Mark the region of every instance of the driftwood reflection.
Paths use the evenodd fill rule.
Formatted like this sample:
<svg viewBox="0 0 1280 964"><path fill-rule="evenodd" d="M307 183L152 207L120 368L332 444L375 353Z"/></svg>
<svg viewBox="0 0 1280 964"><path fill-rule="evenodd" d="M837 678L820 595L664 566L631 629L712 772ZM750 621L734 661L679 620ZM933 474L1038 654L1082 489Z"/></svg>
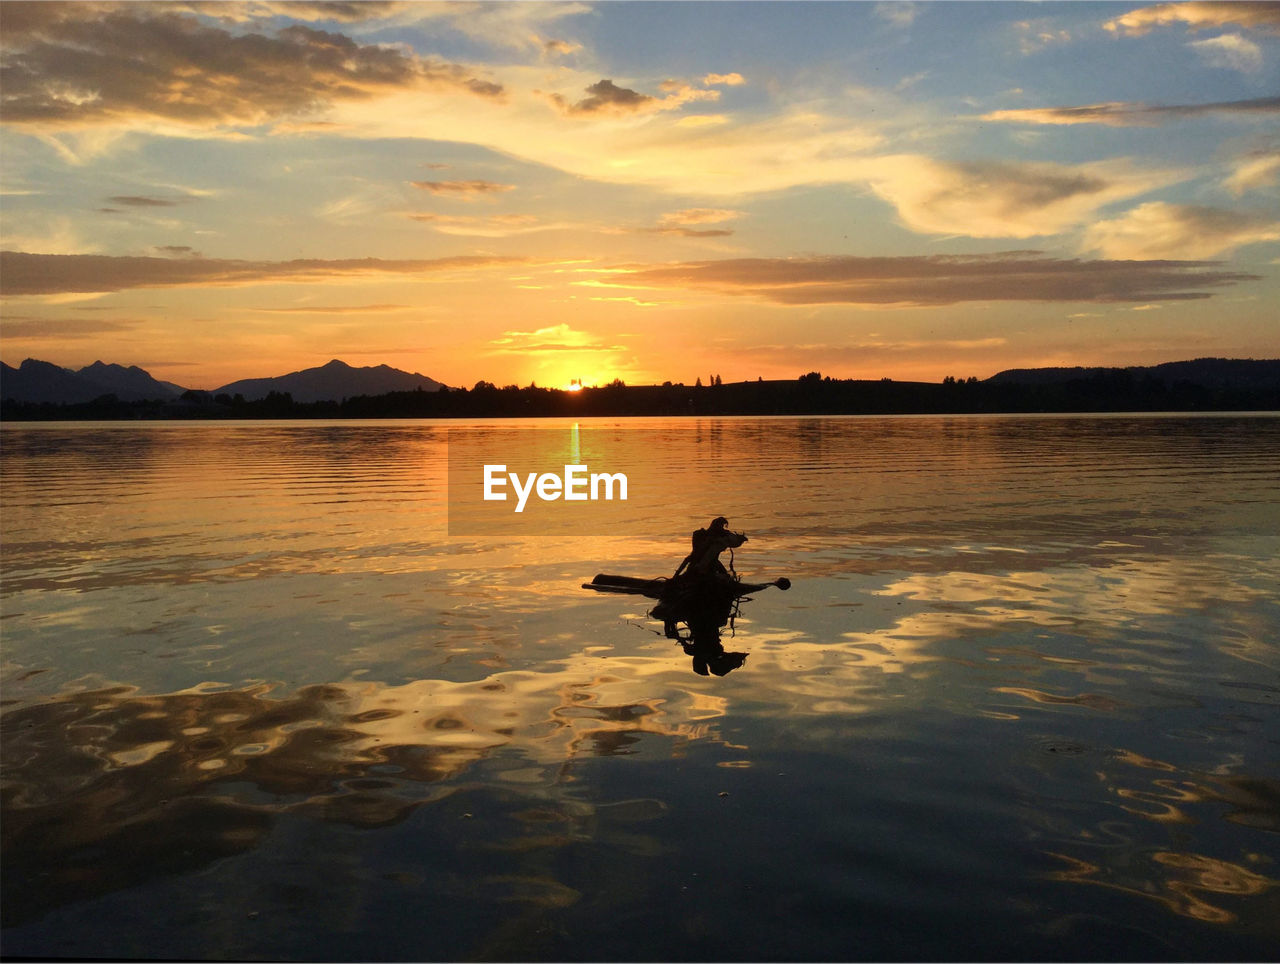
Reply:
<svg viewBox="0 0 1280 964"><path fill-rule="evenodd" d="M666 638L679 641L685 653L691 657L693 671L700 675L724 676L745 663L748 653L726 651L721 632L727 628L732 637L734 623L743 601L740 597L728 597L723 594L688 592L673 592L667 594L649 614L654 618L662 620Z"/></svg>

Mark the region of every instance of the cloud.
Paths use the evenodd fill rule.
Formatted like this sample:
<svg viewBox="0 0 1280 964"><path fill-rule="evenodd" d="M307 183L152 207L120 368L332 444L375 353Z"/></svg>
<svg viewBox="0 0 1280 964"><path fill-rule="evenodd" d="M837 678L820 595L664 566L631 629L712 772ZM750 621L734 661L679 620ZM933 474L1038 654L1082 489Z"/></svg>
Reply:
<svg viewBox="0 0 1280 964"><path fill-rule="evenodd" d="M1249 191L1266 189L1275 184L1280 176L1280 153L1261 152L1255 154L1251 154L1237 160L1234 171L1224 182L1224 186L1234 194L1239 195Z"/></svg>
<svg viewBox="0 0 1280 964"><path fill-rule="evenodd" d="M372 313L396 312L411 309L412 306L400 304L367 304L361 305L312 306L268 307L256 307L251 310L255 312L295 314L299 313L310 314L351 314L362 315Z"/></svg>
<svg viewBox="0 0 1280 964"><path fill-rule="evenodd" d="M730 118L724 114L695 114L682 117L676 121L676 127L681 128L692 128L716 126L722 126L730 123Z"/></svg>
<svg viewBox="0 0 1280 964"><path fill-rule="evenodd" d="M922 353L945 352L949 359L948 364L967 363L954 358L955 353L979 352L984 363L989 363L991 352L1008 344L1007 338L999 337L968 339L908 339L886 340L876 335L858 341L836 342L751 344L724 348L726 353L757 364L761 358L767 358L773 364L793 364L811 370L850 366L866 370L871 362L896 362L906 355L917 359Z"/></svg>
<svg viewBox="0 0 1280 964"><path fill-rule="evenodd" d="M1261 49L1256 43L1236 34L1225 34L1221 36L1192 42L1188 45L1198 53L1208 66L1239 71L1245 73L1253 73L1261 69L1263 62Z"/></svg>
<svg viewBox="0 0 1280 964"><path fill-rule="evenodd" d="M921 5L909 0L890 0L890 2L877 2L873 7L873 12L876 17L894 27L903 28L911 26L921 10Z"/></svg>
<svg viewBox="0 0 1280 964"><path fill-rule="evenodd" d="M638 233L649 233L691 238L705 238L726 237L734 234L733 229L721 228L700 228L693 225L718 224L741 216L742 212L728 209L706 208L690 208L663 214L657 226L636 229Z"/></svg>
<svg viewBox="0 0 1280 964"><path fill-rule="evenodd" d="M570 352L617 352L626 350L625 346L606 344L590 333L574 329L563 323L529 332L519 331L507 331L500 337L491 341L491 345L496 346L498 352L526 354Z"/></svg>
<svg viewBox="0 0 1280 964"><path fill-rule="evenodd" d="M391 91L448 88L486 97L499 97L504 90L466 67L419 57L398 48L360 44L345 36L295 23L274 33L226 29L171 10L172 5L51 3L31 4L0 4L5 66L0 98L0 121L48 132L102 125L245 126L314 115L336 103L365 100Z"/></svg>
<svg viewBox="0 0 1280 964"><path fill-rule="evenodd" d="M746 84L746 80L741 73L734 72L725 74L712 73L705 75L702 79L703 85L708 86L722 85L731 86L737 86Z"/></svg>
<svg viewBox="0 0 1280 964"><path fill-rule="evenodd" d="M163 245L154 247L154 250L171 257L201 257L200 253L190 246L180 245Z"/></svg>
<svg viewBox="0 0 1280 964"><path fill-rule="evenodd" d="M220 0L190 0L186 2L159 0L149 0L154 8L172 11L197 13L236 23L279 16L310 22L323 21L354 23L388 19L411 11L416 4L410 0L310 0L255 0L237 3Z"/></svg>
<svg viewBox="0 0 1280 964"><path fill-rule="evenodd" d="M1213 262L1138 262L1066 260L1043 257L1036 252L1017 251L991 255L948 255L885 257L748 258L620 268L604 284L619 288L679 288L745 296L781 305L859 304L864 305L931 306L977 301L1087 302L1140 302L1209 298L1205 290L1256 279L1254 275L1226 271Z"/></svg>
<svg viewBox="0 0 1280 964"><path fill-rule="evenodd" d="M714 223L718 223L740 217L743 212L727 209L705 208L690 208L664 214L659 221L664 225L684 225Z"/></svg>
<svg viewBox="0 0 1280 964"><path fill-rule="evenodd" d="M64 340L74 340L135 330L140 326L137 322L100 319L52 319L30 318L6 318L4 325L4 335L9 338Z"/></svg>
<svg viewBox="0 0 1280 964"><path fill-rule="evenodd" d="M1070 43L1073 38L1069 31L1059 28L1044 21L1021 21L1014 25L1018 35L1018 50L1024 55L1031 55L1053 45Z"/></svg>
<svg viewBox="0 0 1280 964"><path fill-rule="evenodd" d="M109 292L142 288L229 286L358 280L371 276L402 275L410 278L455 270L483 269L490 266L526 263L528 259L509 257L463 256L423 260L351 259L337 260L303 259L288 261L252 261L198 258L166 258L94 255L58 255L6 251L0 252L0 270L6 296Z"/></svg>
<svg viewBox="0 0 1280 964"><path fill-rule="evenodd" d="M570 41L549 38L545 31L552 25L569 17L590 13L593 8L589 4L573 2L539 3L493 2L489 0L455 0L445 3L430 3L412 0L395 13L395 20L441 21L473 40L488 46L543 53L557 53L556 44L580 50L580 45Z"/></svg>
<svg viewBox="0 0 1280 964"><path fill-rule="evenodd" d="M12 250L38 251L49 254L91 254L100 250L97 244L87 239L83 233L83 224L63 216L56 216L40 211L5 211L3 219L3 245ZM7 281L0 274L0 293L4 290Z"/></svg>
<svg viewBox="0 0 1280 964"><path fill-rule="evenodd" d="M444 196L464 200L471 200L513 190L516 185L500 183L478 179L468 180L436 181L410 181L413 186L439 196Z"/></svg>
<svg viewBox="0 0 1280 964"><path fill-rule="evenodd" d="M698 229L675 225L660 225L653 227L636 229L638 233L660 234L692 238L724 237L734 235L734 231L730 229Z"/></svg>
<svg viewBox="0 0 1280 964"><path fill-rule="evenodd" d="M642 109L655 102L657 98L615 85L612 80L603 79L585 90L589 96L568 108L571 113L590 113L598 111L612 109L624 112Z"/></svg>
<svg viewBox="0 0 1280 964"><path fill-rule="evenodd" d="M691 101L720 99L720 91L699 89L677 81L666 81L660 86L667 96L660 98L616 85L611 79L603 79L586 88L587 97L572 104L563 95L553 94L549 98L563 112L569 115L593 115L600 114L623 115L673 110Z"/></svg>
<svg viewBox="0 0 1280 964"><path fill-rule="evenodd" d="M1270 33L1280 33L1280 5L1273 3L1247 2L1231 2L1227 0L1209 0L1205 2L1164 3L1137 9L1106 22L1103 27L1113 32L1130 35L1143 35L1154 27L1184 23L1193 31L1205 28L1217 28L1232 24L1248 28L1254 28Z"/></svg>
<svg viewBox="0 0 1280 964"><path fill-rule="evenodd" d="M430 222L438 222L448 225L493 224L511 227L523 227L536 225L541 223L537 216L525 214L513 214L497 215L490 217L479 217L455 215L445 215L430 213L423 214L410 214L409 217L415 220Z"/></svg>
<svg viewBox="0 0 1280 964"><path fill-rule="evenodd" d="M726 198L807 185L846 185L856 190L867 188L896 207L901 224L917 232L985 237L1029 237L1056 233L1089 221L1102 206L1165 185L1183 175L1141 169L1122 159L1075 165L994 161L944 162L918 154L881 154L887 138L869 122L860 123L812 109L793 109L760 119L732 119L716 126L692 127L663 115L662 99L603 80L586 86L591 96L575 103L597 122L590 125L556 123L544 107L549 96L568 117L576 107L564 95L535 92L541 73L512 69L503 75L513 91L507 103L479 102L451 113L450 140L479 145L578 176L615 184L642 185L685 197ZM348 106L338 114L356 136L439 137L432 112L421 99L398 94L366 109ZM671 90L672 103L686 96L681 88Z"/></svg>
<svg viewBox="0 0 1280 964"><path fill-rule="evenodd" d="M116 195L109 198L110 202L128 207L174 207L192 199L188 198L178 199L133 195Z"/></svg>
<svg viewBox="0 0 1280 964"><path fill-rule="evenodd" d="M731 228L703 228L696 225L718 224L741 216L743 212L729 209L707 208L689 208L664 214L660 217L657 225L653 226L621 228L602 228L607 233L656 234L692 238L707 238L726 237L735 234Z"/></svg>
<svg viewBox="0 0 1280 964"><path fill-rule="evenodd" d="M1266 240L1280 240L1280 222L1263 216L1209 207L1150 202L1143 204L1121 217L1093 224L1085 233L1085 246L1108 258L1123 259L1177 258L1211 258L1227 253L1242 245Z"/></svg>
<svg viewBox="0 0 1280 964"><path fill-rule="evenodd" d="M1116 127L1153 126L1166 122L1218 114L1249 116L1280 113L1280 95L1246 100L1185 105L1150 105L1138 102L1113 102L1078 106L1001 110L982 115L981 119L987 121L1052 125L1097 124Z"/></svg>
<svg viewBox="0 0 1280 964"><path fill-rule="evenodd" d="M646 308L665 307L679 304L679 302L669 301L654 301L646 300L633 296L601 297L593 297L589 300L595 302L628 304L635 307Z"/></svg>
<svg viewBox="0 0 1280 964"><path fill-rule="evenodd" d="M580 43L572 42L556 39L543 40L543 50L546 54L560 56L571 54L583 49Z"/></svg>
<svg viewBox="0 0 1280 964"><path fill-rule="evenodd" d="M666 108L678 107L684 93L677 91L631 111L602 109L593 113L572 115L568 110L576 101L562 93L595 86L594 76L571 70L557 70L557 77L570 77L549 94L545 68L505 67L502 76L510 95L502 102L440 92L424 95L398 93L367 104L346 104L335 107L329 118L344 124L346 137L441 139L440 114L449 116L448 141L477 145L578 176L615 184L645 185L682 196L722 197L776 190L803 184L848 182L860 155L885 141L869 121L858 122L808 109L790 109L758 119L709 118L705 126L689 126L690 115ZM564 117L590 123L563 123Z"/></svg>
<svg viewBox="0 0 1280 964"><path fill-rule="evenodd" d="M1027 237L1056 234L1090 220L1101 206L1165 185L1174 177L1168 173L1135 170L1125 162L1100 162L1073 166L1045 163L1017 163L990 161L949 163L911 154L869 160L860 166L874 193L894 205L902 222L912 230L927 233L976 237Z"/></svg>
<svg viewBox="0 0 1280 964"><path fill-rule="evenodd" d="M895 93L901 93L915 86L932 75L932 71L926 70L902 78L892 88Z"/></svg>
<svg viewBox="0 0 1280 964"><path fill-rule="evenodd" d="M413 220L426 223L442 234L461 236L500 238L550 230L581 229L580 225L569 222L546 222L533 215L521 214L511 214L488 217L479 217L437 214L433 213L412 213L407 216Z"/></svg>

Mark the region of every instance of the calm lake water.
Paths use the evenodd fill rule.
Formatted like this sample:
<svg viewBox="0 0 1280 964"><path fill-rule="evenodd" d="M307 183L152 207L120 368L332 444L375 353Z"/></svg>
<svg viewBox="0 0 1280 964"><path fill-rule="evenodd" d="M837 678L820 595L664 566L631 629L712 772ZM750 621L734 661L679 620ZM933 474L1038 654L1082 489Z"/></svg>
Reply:
<svg viewBox="0 0 1280 964"><path fill-rule="evenodd" d="M1195 416L705 419L582 423L622 441L646 491L663 497L627 530L582 526L576 535L449 536L447 422L8 424L2 430L3 950L8 955L214 959L441 960L1276 959L1280 943L1280 416ZM720 513L751 538L733 557L744 578L793 580L746 600L721 641L746 662L726 675L701 675L640 598L583 591L593 574L668 575L687 551L690 532ZM519 437L529 422L470 423L470 429ZM573 433L572 422L537 422L537 431Z"/></svg>

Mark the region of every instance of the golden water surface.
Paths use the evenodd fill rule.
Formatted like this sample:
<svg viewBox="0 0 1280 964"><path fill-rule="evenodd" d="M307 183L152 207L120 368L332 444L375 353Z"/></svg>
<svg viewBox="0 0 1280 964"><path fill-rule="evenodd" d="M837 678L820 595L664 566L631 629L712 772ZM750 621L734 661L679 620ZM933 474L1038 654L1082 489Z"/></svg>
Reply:
<svg viewBox="0 0 1280 964"><path fill-rule="evenodd" d="M1204 416L703 419L570 422L261 422L4 425L2 444L3 921L5 953L74 956L349 959L936 959L1009 957L1254 959L1280 949L1280 417ZM499 450L546 442L627 467L637 497L605 522L546 516L546 530L450 530L449 437L460 429ZM719 514L750 537L732 561L747 580L792 579L745 600L721 642L747 659L725 676L703 675L648 612L654 600L582 590L596 572L668 576L688 549L689 533Z"/></svg>

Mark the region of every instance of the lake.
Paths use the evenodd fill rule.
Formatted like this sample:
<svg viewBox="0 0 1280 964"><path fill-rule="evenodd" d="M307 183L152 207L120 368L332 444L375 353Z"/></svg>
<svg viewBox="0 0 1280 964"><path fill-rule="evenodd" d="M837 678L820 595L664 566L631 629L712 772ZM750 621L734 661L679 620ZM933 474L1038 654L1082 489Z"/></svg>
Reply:
<svg viewBox="0 0 1280 964"><path fill-rule="evenodd" d="M1280 952L1280 416L1234 415L750 418L573 422L241 422L4 424L0 437L2 519L3 952L11 956L320 960L1260 960ZM490 531L451 524L449 446L458 431L468 439L606 439L631 468L637 510L617 523ZM596 573L669 576L689 548L690 533L719 514L750 538L731 561L746 580L791 579L743 600L719 640L738 666L701 661L648 614L655 600L583 590Z"/></svg>

